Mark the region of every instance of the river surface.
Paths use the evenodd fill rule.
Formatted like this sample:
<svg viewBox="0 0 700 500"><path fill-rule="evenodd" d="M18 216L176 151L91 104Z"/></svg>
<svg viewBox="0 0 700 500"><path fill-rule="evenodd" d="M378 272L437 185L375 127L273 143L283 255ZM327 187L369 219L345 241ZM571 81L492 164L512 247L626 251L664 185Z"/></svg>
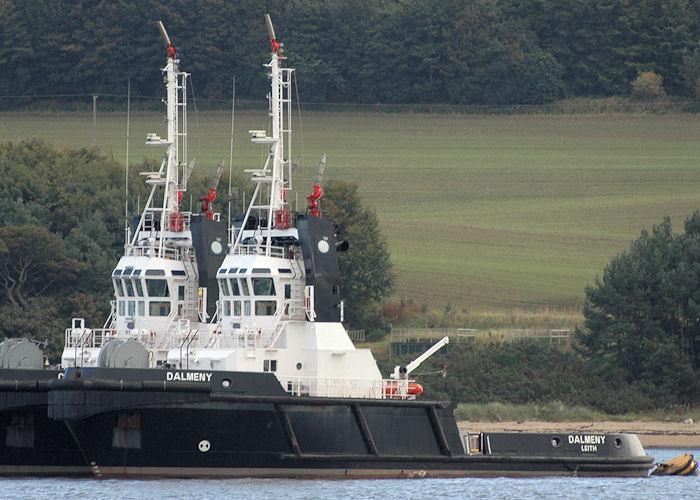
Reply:
<svg viewBox="0 0 700 500"><path fill-rule="evenodd" d="M640 478L587 478L567 477L535 478L508 478L340 480L239 479L193 480L136 480L112 479L108 480L55 478L0 478L0 499L172 499L242 499L247 500L270 499L298 500L365 499L389 500L434 499L558 499L611 498L615 500L632 499L687 499L700 498L700 476L686 477L669 476ZM700 459L700 449L680 449L648 448L647 452L659 462L690 452Z"/></svg>

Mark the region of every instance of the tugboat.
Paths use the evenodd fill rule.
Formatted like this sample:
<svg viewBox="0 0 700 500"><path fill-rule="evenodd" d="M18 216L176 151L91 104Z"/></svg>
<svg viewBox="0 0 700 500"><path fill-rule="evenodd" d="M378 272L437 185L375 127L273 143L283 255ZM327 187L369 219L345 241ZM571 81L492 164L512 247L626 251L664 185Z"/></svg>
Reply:
<svg viewBox="0 0 700 500"><path fill-rule="evenodd" d="M267 16L272 58L267 66L271 80L269 130L250 130L252 142L269 145L269 155L263 168L248 171L257 187L245 215L231 230L230 250L216 273L219 290L216 328L201 331L168 351L162 369L88 367L68 369L65 378L50 384L49 416L67 423L96 477L433 477L562 475L645 476L653 463L634 434L535 434L459 433L451 403L418 399L422 389L408 377L414 368L449 340L445 338L408 366L396 367L388 379L383 378L369 349L356 349L344 329L337 252L347 246L336 240L333 223L317 210L322 191L319 174L305 214L290 211L285 197L292 184L289 147L292 69L283 67L282 47Z"/></svg>
<svg viewBox="0 0 700 500"><path fill-rule="evenodd" d="M167 60L163 71L167 94L166 103L167 138L163 139L155 133L148 133L146 145L156 147L167 146L159 171L140 173L152 188L142 214L133 220L126 233L125 250L111 276L117 301L112 303L112 312L104 327L95 329L86 328L83 318L74 318L66 334L61 363L63 367L95 367L149 368L163 364L169 349L190 343L198 335L208 335L214 326L208 320L215 314L218 295L216 272L225 255L227 227L213 211L211 205L223 167L223 160L218 166L211 192L203 198L205 210L200 214L183 211L180 205L195 161L187 162L187 80L189 74L179 70L179 57L161 21L157 23L166 42Z"/></svg>

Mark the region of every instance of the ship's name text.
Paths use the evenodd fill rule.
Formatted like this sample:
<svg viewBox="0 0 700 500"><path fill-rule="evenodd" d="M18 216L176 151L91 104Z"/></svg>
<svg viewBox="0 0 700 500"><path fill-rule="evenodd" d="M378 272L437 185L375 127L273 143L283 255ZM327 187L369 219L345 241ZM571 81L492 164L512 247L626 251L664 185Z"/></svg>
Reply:
<svg viewBox="0 0 700 500"><path fill-rule="evenodd" d="M210 382L212 373L198 372L167 372L166 377L166 381L180 381L203 382Z"/></svg>
<svg viewBox="0 0 700 500"><path fill-rule="evenodd" d="M602 435L568 435L568 444L581 444L581 452L597 452L597 446L605 443L606 436Z"/></svg>

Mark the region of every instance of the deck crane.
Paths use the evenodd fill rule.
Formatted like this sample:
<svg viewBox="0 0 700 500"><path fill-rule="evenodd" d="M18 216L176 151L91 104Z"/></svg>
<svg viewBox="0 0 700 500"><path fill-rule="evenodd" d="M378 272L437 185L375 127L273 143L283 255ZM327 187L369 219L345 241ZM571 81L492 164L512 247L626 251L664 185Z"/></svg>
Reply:
<svg viewBox="0 0 700 500"><path fill-rule="evenodd" d="M309 215L320 216L320 210L318 207L318 201L322 196L323 192L321 186L321 182L324 172L326 164L326 153L323 153L319 164L316 176L314 182L313 191L307 198L309 211Z"/></svg>
<svg viewBox="0 0 700 500"><path fill-rule="evenodd" d="M407 379L410 373L417 368L428 358L449 342L449 337L445 336L417 358L403 367L399 365L395 366L393 373L389 375L391 379Z"/></svg>
<svg viewBox="0 0 700 500"><path fill-rule="evenodd" d="M212 203L216 197L216 190L220 179L222 174L224 163L224 157L222 157L219 163L208 194L200 198L201 204L202 213L209 219L213 219L213 210Z"/></svg>

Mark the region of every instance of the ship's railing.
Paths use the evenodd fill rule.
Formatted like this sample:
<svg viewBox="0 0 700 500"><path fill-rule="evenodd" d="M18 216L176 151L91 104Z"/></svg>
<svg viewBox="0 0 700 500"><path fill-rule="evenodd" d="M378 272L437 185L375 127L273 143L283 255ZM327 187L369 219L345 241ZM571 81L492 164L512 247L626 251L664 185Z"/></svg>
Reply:
<svg viewBox="0 0 700 500"><path fill-rule="evenodd" d="M143 217L141 227L139 228L141 231L152 232L160 231L161 227L161 221L159 217L162 213L162 208L151 208L146 211ZM181 231L189 231L191 227L191 212L178 212L178 216L182 215L177 220L178 229ZM169 226L165 228L165 231L169 230ZM170 222L166 221L166 226ZM180 220L182 224L180 227Z"/></svg>
<svg viewBox="0 0 700 500"><path fill-rule="evenodd" d="M197 323L186 320L180 320L172 323L169 328L168 333L159 349L182 349L184 353L188 348L203 348L224 347L228 348L239 347L243 345L234 345L230 342L220 342L228 336L221 335L221 331L215 323Z"/></svg>
<svg viewBox="0 0 700 500"><path fill-rule="evenodd" d="M151 331L142 329L138 330L129 330L119 333L115 330L110 328L97 328L74 327L65 329L65 337L64 348L102 348L110 339L129 340L134 340L147 346L154 344L154 335Z"/></svg>
<svg viewBox="0 0 700 500"><path fill-rule="evenodd" d="M130 256L141 256L152 257L157 250L157 245L135 245L130 247L126 253ZM164 247L162 254L157 255L160 257L172 260L180 260L180 248Z"/></svg>
<svg viewBox="0 0 700 500"><path fill-rule="evenodd" d="M243 244L236 247L236 253L240 255L260 255L264 253L266 248L264 244L257 245L257 244ZM288 251L285 247L275 246L270 246L270 256L280 258L291 258Z"/></svg>
<svg viewBox="0 0 700 500"><path fill-rule="evenodd" d="M108 330L113 330L116 322L117 312L117 300L110 300L110 314L103 324L103 329Z"/></svg>
<svg viewBox="0 0 700 500"><path fill-rule="evenodd" d="M247 329L237 329L232 332L223 332L217 325L212 325L211 329L200 329L194 337L189 338L189 346L193 348L209 347L226 348L247 348L251 349L269 347L272 340L276 336L276 331L272 331ZM173 337L174 340L170 348L179 346L180 338L184 339L187 335L187 331L177 336Z"/></svg>
<svg viewBox="0 0 700 500"><path fill-rule="evenodd" d="M327 397L347 397L377 399L415 399L415 395L410 393L414 380L402 379L398 380L390 379L323 378L306 377L295 377L287 380L286 389L288 393L298 396Z"/></svg>
<svg viewBox="0 0 700 500"><path fill-rule="evenodd" d="M67 328L65 331L65 338L64 347L69 348L99 348L103 346L106 341L110 338L112 330L100 328L96 329L76 327L77 328Z"/></svg>

